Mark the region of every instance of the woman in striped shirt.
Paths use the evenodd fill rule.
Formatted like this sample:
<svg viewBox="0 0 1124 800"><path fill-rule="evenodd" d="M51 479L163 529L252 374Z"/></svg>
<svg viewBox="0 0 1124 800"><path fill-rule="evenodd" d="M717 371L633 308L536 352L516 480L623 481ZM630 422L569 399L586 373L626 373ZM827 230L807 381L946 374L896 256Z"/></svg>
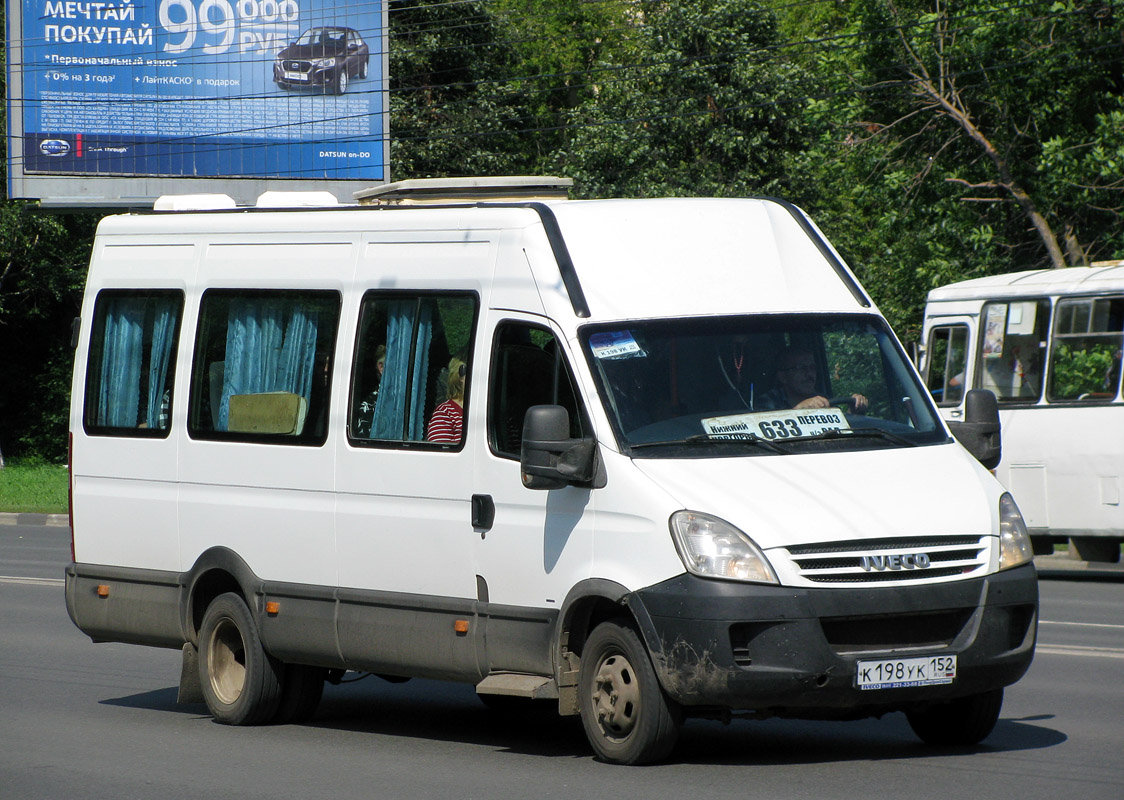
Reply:
<svg viewBox="0 0 1124 800"><path fill-rule="evenodd" d="M459 443L463 435L463 403L466 379L466 364L455 356L450 362L448 370L448 399L435 409L428 423L426 437L428 441L446 443Z"/></svg>

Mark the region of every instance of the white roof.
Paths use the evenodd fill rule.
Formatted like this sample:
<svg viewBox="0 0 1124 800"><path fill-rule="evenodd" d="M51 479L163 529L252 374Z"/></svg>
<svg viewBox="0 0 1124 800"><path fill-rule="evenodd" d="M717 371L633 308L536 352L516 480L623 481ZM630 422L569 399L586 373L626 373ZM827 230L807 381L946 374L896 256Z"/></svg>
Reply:
<svg viewBox="0 0 1124 800"><path fill-rule="evenodd" d="M1104 265L1027 271L991 276L963 281L936 288L928 293L929 302L940 301L1054 295L1090 294L1094 293L1124 291L1124 262L1114 262Z"/></svg>
<svg viewBox="0 0 1124 800"><path fill-rule="evenodd" d="M810 311L861 311L873 308L847 270L855 291L840 276L794 216L799 210L765 199L671 199L570 201L550 205L557 219L594 319L648 318L716 314ZM868 303L864 306L855 293Z"/></svg>
<svg viewBox="0 0 1124 800"><path fill-rule="evenodd" d="M553 255L546 247L550 214L554 216L590 312L589 321L749 313L875 311L870 300L841 259L802 212L789 204L763 199L670 198L619 200L559 200L528 204L469 205L449 208L342 207L312 210L240 209L215 213L125 215L103 219L98 236L129 236L149 244L234 237L277 244L346 239L361 235L375 241L386 236L396 241L406 231L460 241L464 231L546 230L547 236L532 234L520 247L542 247L539 257L530 258L539 297L552 318L580 323Z"/></svg>

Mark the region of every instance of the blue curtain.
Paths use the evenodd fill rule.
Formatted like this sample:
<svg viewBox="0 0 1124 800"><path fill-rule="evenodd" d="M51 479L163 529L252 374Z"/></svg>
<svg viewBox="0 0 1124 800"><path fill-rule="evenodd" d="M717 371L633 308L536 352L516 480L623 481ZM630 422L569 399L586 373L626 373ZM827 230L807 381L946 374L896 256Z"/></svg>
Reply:
<svg viewBox="0 0 1124 800"><path fill-rule="evenodd" d="M431 304L411 300L386 303L388 316L385 366L373 415L370 438L386 440L425 440L425 408L429 366L429 353L433 332L433 310Z"/></svg>
<svg viewBox="0 0 1124 800"><path fill-rule="evenodd" d="M225 361L225 377L217 424L217 430L227 430L229 414L229 399L232 395L282 391L298 394L310 401L317 335L318 315L317 311L296 307L293 302L258 298L232 301L228 313Z"/></svg>
<svg viewBox="0 0 1124 800"><path fill-rule="evenodd" d="M156 300L151 339L151 350L148 373L147 426L154 429L161 427L162 408L165 402L164 393L178 319L175 300ZM170 394L166 401L171 403ZM168 424L165 418L162 423Z"/></svg>
<svg viewBox="0 0 1124 800"><path fill-rule="evenodd" d="M94 423L100 426L133 428L137 426L140 397L140 383L142 368L145 308L146 300L134 296L108 299L105 310L105 330L102 353L97 410Z"/></svg>

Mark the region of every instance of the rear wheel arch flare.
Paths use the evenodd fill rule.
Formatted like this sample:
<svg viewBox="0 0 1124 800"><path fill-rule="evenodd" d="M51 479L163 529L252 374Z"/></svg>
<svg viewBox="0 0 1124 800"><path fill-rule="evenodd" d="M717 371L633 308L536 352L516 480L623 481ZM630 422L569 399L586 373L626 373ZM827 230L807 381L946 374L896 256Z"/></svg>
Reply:
<svg viewBox="0 0 1124 800"><path fill-rule="evenodd" d="M254 596L262 594L263 583L237 553L225 547L214 547L201 554L191 569L183 575L182 584L187 589L184 593L184 606L181 610L184 617L184 628L194 642L198 644L198 633L208 606L217 597L225 593L235 593L241 596L255 619L258 615Z"/></svg>

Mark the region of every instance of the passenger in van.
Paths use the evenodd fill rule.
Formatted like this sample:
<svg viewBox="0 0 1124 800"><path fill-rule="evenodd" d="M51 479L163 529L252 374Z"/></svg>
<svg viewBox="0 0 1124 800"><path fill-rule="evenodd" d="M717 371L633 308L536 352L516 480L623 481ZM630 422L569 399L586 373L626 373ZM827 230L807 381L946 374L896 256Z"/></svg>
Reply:
<svg viewBox="0 0 1124 800"><path fill-rule="evenodd" d="M386 354L386 344L379 344L374 351L375 370L373 386L360 402L356 416L356 434L363 439L369 436L378 395L385 368Z"/></svg>
<svg viewBox="0 0 1124 800"><path fill-rule="evenodd" d="M789 347L781 351L776 361L774 388L760 396L757 409L791 409L826 408L833 406L831 401L818 390L817 383L817 367L814 354L809 350L798 347ZM869 405L866 396L856 393L849 396L849 403L856 413L864 413Z"/></svg>
<svg viewBox="0 0 1124 800"><path fill-rule="evenodd" d="M463 402L465 391L467 368L465 362L457 357L453 357L449 364L447 385L448 389L448 399L439 405L434 411L427 426L426 437L428 441L446 443L459 443L463 435Z"/></svg>

